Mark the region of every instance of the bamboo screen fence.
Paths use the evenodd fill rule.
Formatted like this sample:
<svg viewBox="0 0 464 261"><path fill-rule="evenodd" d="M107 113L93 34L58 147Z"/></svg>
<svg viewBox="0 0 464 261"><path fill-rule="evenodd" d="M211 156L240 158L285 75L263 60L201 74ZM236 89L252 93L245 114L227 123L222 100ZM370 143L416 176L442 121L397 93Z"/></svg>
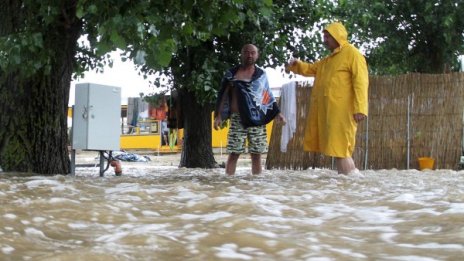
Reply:
<svg viewBox="0 0 464 261"><path fill-rule="evenodd" d="M369 118L359 125L356 140L357 144L353 155L356 165L359 169L401 169L418 168L418 157L431 157L435 159L435 169L457 169L462 154L464 103L464 73L452 73L450 74L409 74L398 76L371 76L369 88ZM334 168L333 158L316 153L303 152L303 138L306 119L309 106L311 87L297 87L297 130L293 137L288 144L286 154L280 151L281 126L274 123L266 163L266 169L278 168L283 169L306 169L310 167L327 168Z"/></svg>

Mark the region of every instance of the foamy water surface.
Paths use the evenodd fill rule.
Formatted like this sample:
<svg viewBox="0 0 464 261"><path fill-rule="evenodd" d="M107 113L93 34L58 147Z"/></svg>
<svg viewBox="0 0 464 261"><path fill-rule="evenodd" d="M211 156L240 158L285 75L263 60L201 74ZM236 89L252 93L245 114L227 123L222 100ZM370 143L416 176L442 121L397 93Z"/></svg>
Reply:
<svg viewBox="0 0 464 261"><path fill-rule="evenodd" d="M9 173L0 173L0 260L460 260L464 252L464 172L445 170L419 172L415 170L402 171L394 170L366 171L350 176L341 176L330 170L310 170L298 171L268 170L258 177L249 175L249 168L239 168L235 177L224 176L224 169L205 170L201 169L181 169L174 167L145 167L137 165L125 168L123 176L119 177L109 174L102 178L98 176L98 168L79 168L76 176L37 176L23 177Z"/></svg>

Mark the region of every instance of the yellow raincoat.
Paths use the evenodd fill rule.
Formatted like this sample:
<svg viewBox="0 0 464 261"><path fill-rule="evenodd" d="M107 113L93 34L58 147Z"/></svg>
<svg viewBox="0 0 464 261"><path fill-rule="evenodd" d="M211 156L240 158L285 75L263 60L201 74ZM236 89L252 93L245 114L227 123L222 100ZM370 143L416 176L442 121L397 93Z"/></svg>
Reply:
<svg viewBox="0 0 464 261"><path fill-rule="evenodd" d="M328 25L325 29L340 45L327 57L312 64L298 61L287 68L292 72L306 76L314 76L315 80L310 100L309 116L307 120L304 138L304 151L320 152L328 156L344 158L353 156L357 126L353 116L356 113L361 113L367 116L368 110L368 72L365 58L355 47L348 42L346 28L339 22Z"/></svg>

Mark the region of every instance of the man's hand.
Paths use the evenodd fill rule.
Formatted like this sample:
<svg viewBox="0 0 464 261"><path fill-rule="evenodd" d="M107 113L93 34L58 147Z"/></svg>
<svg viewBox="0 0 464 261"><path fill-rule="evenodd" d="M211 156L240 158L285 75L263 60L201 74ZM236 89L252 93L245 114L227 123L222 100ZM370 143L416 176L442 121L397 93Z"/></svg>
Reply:
<svg viewBox="0 0 464 261"><path fill-rule="evenodd" d="M285 63L285 71L286 73L290 73L290 69L289 71L288 67L293 66L297 61L298 63L299 59L293 57L289 59L287 63L286 65Z"/></svg>
<svg viewBox="0 0 464 261"><path fill-rule="evenodd" d="M367 116L361 113L357 113L353 115L353 117L356 123L358 123L364 120Z"/></svg>
<svg viewBox="0 0 464 261"><path fill-rule="evenodd" d="M282 113L280 113L276 116L275 121L276 119L276 123L284 125L286 124L286 120L284 116L283 117Z"/></svg>
<svg viewBox="0 0 464 261"><path fill-rule="evenodd" d="M219 130L220 126L222 121L220 116L217 116L214 120L214 128L215 130Z"/></svg>
<svg viewBox="0 0 464 261"><path fill-rule="evenodd" d="M300 60L297 58L292 57L292 58L289 59L287 63L288 66L292 66L297 62Z"/></svg>

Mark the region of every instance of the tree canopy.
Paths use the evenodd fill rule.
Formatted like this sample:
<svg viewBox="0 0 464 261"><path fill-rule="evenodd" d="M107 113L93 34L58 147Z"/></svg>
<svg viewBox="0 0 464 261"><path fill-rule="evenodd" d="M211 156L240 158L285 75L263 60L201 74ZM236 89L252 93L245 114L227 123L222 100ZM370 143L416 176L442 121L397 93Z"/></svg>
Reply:
<svg viewBox="0 0 464 261"><path fill-rule="evenodd" d="M394 0L362 0L358 1L339 1L339 5L335 8L333 13L347 22L357 45L365 47L371 71L377 74L394 74L410 72L433 73L440 73L459 70L458 56L464 54L464 2L460 1L446 0L427 1L417 0L398 1Z"/></svg>
<svg viewBox="0 0 464 261"><path fill-rule="evenodd" d="M99 1L75 0L46 0L42 1L26 0L13 0L0 3L1 28L0 33L0 91L5 100L0 107L2 112L14 112L8 117L2 117L0 136L0 165L7 170L31 171L41 173L67 173L66 126L66 114L71 72L78 75L88 70L98 69L112 61L107 53L120 48L126 58L133 59L143 73L152 73L158 70L170 71L176 85L194 94L195 102L209 103L214 99L217 89L216 83L226 65L219 65L232 60L223 58L229 54L237 62L240 39L248 41L254 40L267 45L279 36L269 30L275 19L283 17L282 7L296 8L309 7L310 1L303 4L288 5L283 1L262 0L258 1L228 0L196 1L190 0L160 0L156 1L142 0L103 0ZM276 54L281 51L280 47L263 53L264 59L272 51ZM45 151L50 152L48 156L40 155L44 144L50 145ZM21 103L29 104L21 111L16 110ZM78 42L79 36L85 36L87 41ZM45 95L31 96L32 93L42 93ZM306 20L295 15L295 19ZM57 158L60 164L51 160ZM241 37L248 34L254 37ZM267 38L262 35L274 35ZM59 148L53 150L53 144ZM54 139L51 143L47 138Z"/></svg>
<svg viewBox="0 0 464 261"><path fill-rule="evenodd" d="M325 23L335 20L345 22L355 44L364 47L372 73L441 72L456 69L457 56L463 53L463 3L459 1L439 0L433 2L416 0L402 1L347 1L301 0L297 1L273 0L246 1L242 0L98 0L12 0L0 2L0 115L0 166L6 170L29 171L40 173L67 173L69 169L66 116L71 76L78 76L89 70L100 70L106 64L111 64L110 52L118 49L122 50L124 59L133 59L142 74L163 73L171 77L173 88L187 92L185 103L191 114L186 120L187 147L198 149L185 157L198 158L193 165L186 162L186 166L201 166L205 161L211 167L212 157L210 143L202 137L210 137L209 113L217 92L219 82L225 69L238 63L240 47L249 41L260 48L260 65L275 67L284 63L291 55L313 62L326 53L321 43L320 33Z"/></svg>

